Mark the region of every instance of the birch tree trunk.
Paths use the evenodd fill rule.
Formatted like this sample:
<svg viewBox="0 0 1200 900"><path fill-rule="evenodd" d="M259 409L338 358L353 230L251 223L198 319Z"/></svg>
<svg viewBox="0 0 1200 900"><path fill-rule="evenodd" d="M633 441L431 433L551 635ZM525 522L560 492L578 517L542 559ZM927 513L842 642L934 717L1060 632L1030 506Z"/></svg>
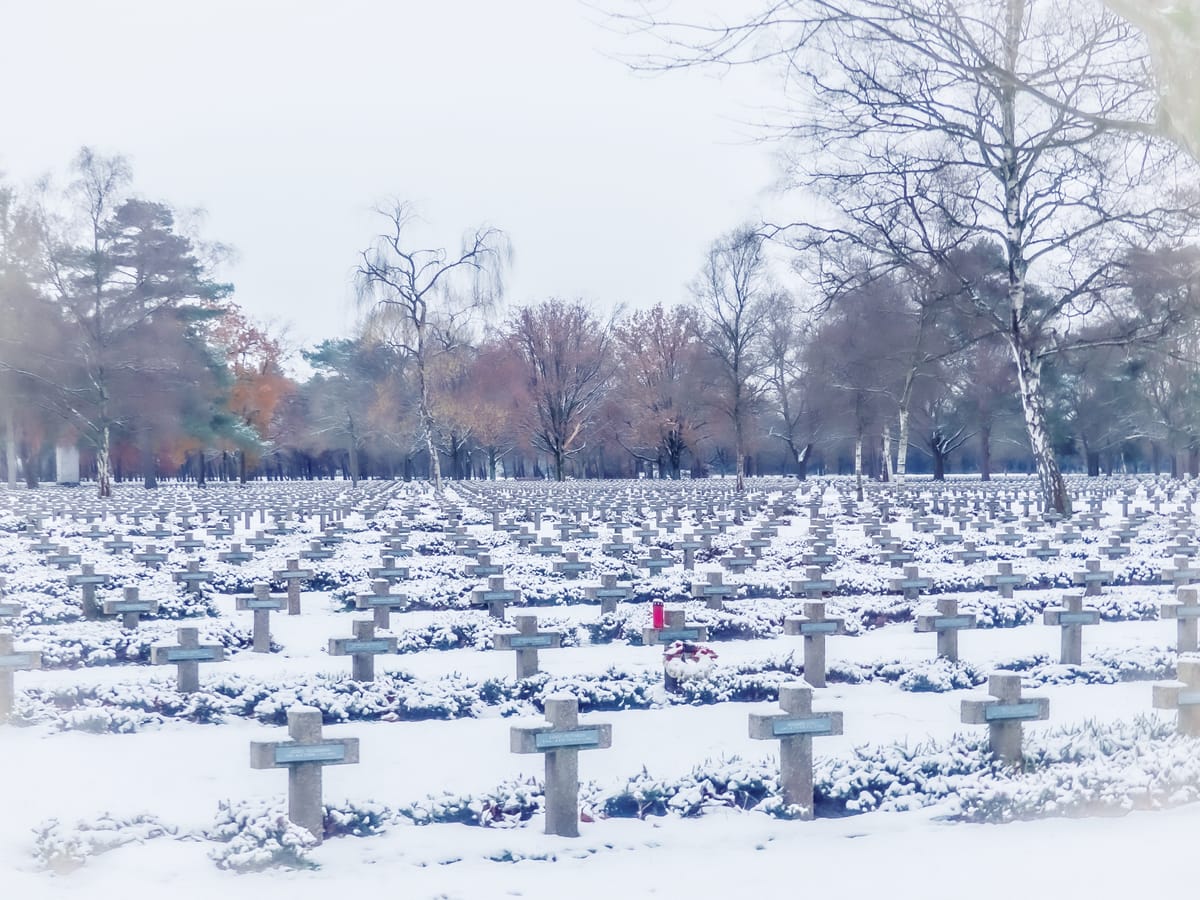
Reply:
<svg viewBox="0 0 1200 900"><path fill-rule="evenodd" d="M1071 515L1071 502L1055 456L1047 425L1045 404L1041 381L1041 363L1027 347L1015 347L1018 381L1026 427L1043 496L1047 509L1052 509L1065 516Z"/></svg>
<svg viewBox="0 0 1200 900"><path fill-rule="evenodd" d="M906 476L909 441L909 429L910 405L914 379L911 372L906 378L899 405L898 412L899 429L895 481L898 486L902 486Z"/></svg>
<svg viewBox="0 0 1200 900"><path fill-rule="evenodd" d="M863 437L861 429L856 433L855 448L855 458L854 462L856 481L856 489L857 499L860 503L864 499L862 472L862 459Z"/></svg>
<svg viewBox="0 0 1200 900"><path fill-rule="evenodd" d="M882 470L882 480L886 482L891 480L893 470L892 465L892 453L893 451L890 422L885 422L883 427L882 444L883 453Z"/></svg>
<svg viewBox="0 0 1200 900"><path fill-rule="evenodd" d="M100 439L98 443L96 460L98 493L99 498L110 498L112 494L111 451L111 437L109 424L105 422L100 429Z"/></svg>
<svg viewBox="0 0 1200 900"><path fill-rule="evenodd" d="M13 491L16 487L17 469L17 449L15 427L15 414L10 405L5 412L5 426L6 440L5 453L7 477L7 488Z"/></svg>

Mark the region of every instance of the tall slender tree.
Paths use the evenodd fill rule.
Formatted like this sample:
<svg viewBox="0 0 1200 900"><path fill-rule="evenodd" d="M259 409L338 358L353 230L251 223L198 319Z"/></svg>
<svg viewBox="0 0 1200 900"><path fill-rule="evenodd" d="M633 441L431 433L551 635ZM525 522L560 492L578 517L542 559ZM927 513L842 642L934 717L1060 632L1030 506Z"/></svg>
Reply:
<svg viewBox="0 0 1200 900"><path fill-rule="evenodd" d="M439 493L442 488L438 447L439 422L433 371L436 359L461 347L479 315L491 307L502 293L502 277L512 252L504 232L484 225L466 234L457 253L441 248L418 248L411 243L416 214L411 204L399 201L377 211L386 226L368 249L362 251L356 273L359 301L367 310L373 336L390 342L407 357L415 377L422 435L430 459L430 478Z"/></svg>

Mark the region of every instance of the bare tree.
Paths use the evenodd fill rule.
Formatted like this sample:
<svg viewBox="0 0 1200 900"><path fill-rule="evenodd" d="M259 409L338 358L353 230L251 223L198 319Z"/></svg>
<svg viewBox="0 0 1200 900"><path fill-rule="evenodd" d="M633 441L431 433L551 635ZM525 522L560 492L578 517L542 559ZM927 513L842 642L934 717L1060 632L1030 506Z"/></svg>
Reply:
<svg viewBox="0 0 1200 900"><path fill-rule="evenodd" d="M430 477L436 491L442 491L440 463L437 448L439 425L432 372L435 359L460 347L477 317L491 307L502 291L502 277L512 253L505 234L496 228L482 226L465 235L456 256L443 248L412 248L409 237L416 217L412 204L399 201L377 211L387 225L368 249L362 251L356 273L359 303L367 309L374 332L384 334L409 359L416 380L422 437L430 459Z"/></svg>
<svg viewBox="0 0 1200 900"><path fill-rule="evenodd" d="M586 434L593 415L604 396L611 375L610 346L611 323L599 322L582 301L567 302L553 299L517 310L512 317L509 328L511 347L524 364L530 412L529 435L534 446L551 456L557 481L564 480L566 460L587 448Z"/></svg>
<svg viewBox="0 0 1200 900"><path fill-rule="evenodd" d="M785 445L801 479L805 478L811 451L825 424L823 416L825 411L816 399L819 374L815 369L812 351L814 324L807 319L791 295L780 290L769 297L770 314L765 343L765 350L768 362L767 379L779 421L769 427L768 436L778 439Z"/></svg>
<svg viewBox="0 0 1200 900"><path fill-rule="evenodd" d="M636 312L615 328L618 391L613 418L618 422L616 433L619 444L638 460L660 464L675 478L679 478L684 454L690 451L695 456L696 443L704 427L702 393L699 389L699 356L702 351L697 335L695 310L683 304L667 311L661 304L649 310Z"/></svg>
<svg viewBox="0 0 1200 900"><path fill-rule="evenodd" d="M763 237L749 226L743 226L718 239L709 249L702 272L692 283L692 292L698 308L700 339L714 361L716 380L710 402L729 420L734 435L736 490L744 491L745 459L748 424L766 389L764 378L769 366L764 344L769 331L772 287L769 280Z"/></svg>
<svg viewBox="0 0 1200 900"><path fill-rule="evenodd" d="M1155 129L1155 92L1149 78L1145 44L1129 24L1097 5L1061 0L775 0L740 22L697 26L655 22L671 44L662 65L775 63L783 66L803 107L786 133L798 143L792 166L794 180L830 202L839 214L835 221L793 223L779 230L807 250L848 242L875 256L879 267L955 268L959 251L983 240L998 245L1004 258L1005 289L999 301L984 295L966 271L959 278L965 300L1003 336L1013 356L1028 436L1046 507L1069 513L1070 503L1048 431L1041 369L1049 357L1072 345L1083 322L1109 321L1114 326L1092 341L1125 342L1158 336L1173 318L1171 309L1156 318L1128 315L1123 292L1123 261L1130 246L1159 247L1179 242L1189 226L1192 204L1170 188L1193 173Z"/></svg>

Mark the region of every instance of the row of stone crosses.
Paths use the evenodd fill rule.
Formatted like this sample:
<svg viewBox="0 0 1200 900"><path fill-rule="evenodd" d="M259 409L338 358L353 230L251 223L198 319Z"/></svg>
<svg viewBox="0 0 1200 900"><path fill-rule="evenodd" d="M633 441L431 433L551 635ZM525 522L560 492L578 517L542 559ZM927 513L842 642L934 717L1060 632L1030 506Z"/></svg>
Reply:
<svg viewBox="0 0 1200 900"><path fill-rule="evenodd" d="M788 616L784 632L804 637L806 684L781 689L782 715L751 716L751 737L780 739L784 801L811 809L811 737L841 732L840 713L812 714L811 688L825 685L825 637L843 633L842 620L825 616L823 598L837 587L822 575L829 546L814 545L803 580L793 583L793 593L808 599L802 616ZM606 726L577 726L577 710L566 697L546 703L548 726L513 730L513 751L547 754L547 830L558 835L577 832L577 795L571 797L578 750L609 746L612 731ZM374 628L388 628L390 612L406 609L406 599L389 588L409 575L395 560L409 554L400 529L385 539L380 566L372 571L372 593L358 597L357 607L374 611L373 621L354 622L351 637L330 639L330 654L351 656L354 679L372 680L374 655L395 651L395 638L376 638ZM289 793L305 796L290 797L295 822L312 827L312 785L316 785L318 811L321 765L357 761L357 743L340 742L340 752L319 739L320 713L313 731L311 710L298 712L292 742L254 750L255 766L290 768ZM989 725L993 752L1002 760L1020 759L1020 722L1049 716L1046 700L1021 697L1019 675L993 675L990 701L964 701L962 721ZM268 584L255 585L253 596L238 598L238 608L254 612L254 650L269 651L269 615L273 610L299 614L300 583L314 574L294 559L272 576L288 584L288 598L272 597ZM520 592L505 588L502 574L462 525L450 524L446 533L462 553L475 559L465 574L488 579L488 586L475 591L471 601L503 620L506 605L520 603ZM154 662L176 665L180 691L199 688L199 663L223 659L222 646L200 646L197 629L183 628L177 646L155 648ZM536 616L514 616L515 629L497 632L495 647L516 651L518 678L538 672L537 651L559 646L561 635L537 630ZM85 614L120 616L125 627L136 627L141 615L154 615L153 605L128 588L123 599L96 604L94 589L109 579L88 566L70 579L81 591ZM1200 669L1185 659L1179 666L1180 682L1154 686L1154 706L1179 709L1179 730L1196 734L1200 694ZM525 510L535 529L503 518L498 505L491 510L493 529L509 531L514 541L539 554L564 556L557 570L570 579L587 569L577 557L539 536L540 509ZM1067 595L1061 608L1046 611L1046 624L1062 628L1062 661L1080 663L1082 627L1099 622L1098 610L1083 608L1083 595ZM957 659L957 633L975 625L973 616L958 613L954 598L941 598L936 615L918 617L916 630L936 633L939 656ZM1179 652L1194 652L1200 607L1194 587L1183 586L1160 613L1178 620ZM15 652L11 633L0 634L0 714L7 715L12 705L12 672L37 666L36 654ZM646 644L707 639L703 626L687 626L683 610L670 610L642 635ZM649 546L650 573L675 563L661 554L662 537L678 530L680 503L670 517L658 508L658 529L643 528L634 538ZM1195 552L1186 536L1191 517L1178 511L1171 524L1181 532L1172 546L1176 565L1163 578L1179 585L1199 576L1187 561ZM303 559L321 560L340 539L338 523L354 504L331 510L304 510L319 519L322 537L311 544ZM715 511L720 501L709 500L702 512L718 523L711 534L700 528L670 548L683 551L685 567L692 568L695 552L733 522ZM897 566L907 562L882 523L890 518L886 499L879 520L862 523L881 548L881 560ZM746 569L768 544L778 523L768 518L744 545L751 555L733 552L731 570ZM737 586L725 584L719 572L711 572L692 592L717 608L733 596ZM79 565L79 559L36 532L41 524L33 516L32 547L55 566ZM559 521L562 540L588 536L588 518L611 519L593 503L574 512L574 521ZM608 610L632 593L610 575L588 593ZM256 550L289 531L287 511L273 510L271 527L245 542ZM1112 578L1092 559L1078 578L1088 594L1097 594ZM892 587L912 597L932 586L909 566ZM213 576L192 561L175 578L193 591ZM733 520L757 514L768 504L765 495L736 501ZM810 509L810 538L834 538L815 504ZM160 510L142 536L161 540L173 536ZM1003 562L994 585L1009 597L1018 577ZM234 536L229 512L208 527L210 539ZM630 553L620 529L608 522L615 536L602 551L611 555ZM969 563L983 554L962 538L958 559ZM116 554L134 549L130 542L114 535L104 548ZM1115 542L1135 537L1136 524L1115 534L1110 559L1122 554ZM250 557L234 543L222 560L236 564ZM1043 538L1030 553L1043 557L1059 552ZM147 566L164 563L152 544L142 552ZM945 515L971 505L961 497L944 502ZM177 544L190 552L205 544L187 533ZM173 515L177 528L190 528L189 514ZM912 527L925 530L924 510L919 508ZM15 616L20 608L4 603L0 616ZM949 528L936 538L945 543L957 542ZM1122 496L1123 516L1128 520L1130 498ZM420 513L415 502L405 513L412 520ZM1066 529L1058 535L1064 541L1079 539ZM205 523L213 513L202 511L192 514ZM254 510L241 511L248 530ZM453 524L461 510L443 512ZM1007 544L1012 528L997 536ZM138 512L128 518L138 528ZM264 522L266 506L256 509ZM374 513L387 507L383 498Z"/></svg>

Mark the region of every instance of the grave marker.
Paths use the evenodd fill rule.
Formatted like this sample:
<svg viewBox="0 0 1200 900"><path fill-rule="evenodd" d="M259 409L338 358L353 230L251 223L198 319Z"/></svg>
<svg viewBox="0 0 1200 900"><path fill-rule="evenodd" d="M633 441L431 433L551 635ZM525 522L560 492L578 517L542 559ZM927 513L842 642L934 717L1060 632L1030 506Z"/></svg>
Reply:
<svg viewBox="0 0 1200 900"><path fill-rule="evenodd" d="M826 650L825 641L828 636L845 634L844 618L827 618L825 614L825 604L822 600L804 603L804 616L787 616L784 621L784 634L791 636L804 636L804 671L805 679L812 687L821 688L826 687Z"/></svg>
<svg viewBox="0 0 1200 900"><path fill-rule="evenodd" d="M1015 673L995 672L989 678L988 688L991 698L979 700L965 699L961 701L961 721L965 724L987 724L989 728L989 749L1001 762L1010 765L1019 765L1022 760L1023 722L1049 719L1049 698L1021 696L1021 676Z"/></svg>
<svg viewBox="0 0 1200 900"><path fill-rule="evenodd" d="M328 651L330 656L352 656L352 680L360 682L373 682L375 677L374 656L382 654L397 653L397 641L396 637L380 638L375 636L375 625L373 621L359 620L352 623L353 638L329 638Z"/></svg>
<svg viewBox="0 0 1200 900"><path fill-rule="evenodd" d="M0 722L8 720L11 715L14 703L14 673L18 671L27 671L41 668L41 653L37 651L16 651L14 647L13 634L8 631L0 631Z"/></svg>
<svg viewBox="0 0 1200 900"><path fill-rule="evenodd" d="M290 821L310 831L319 842L324 839L324 829L322 791L322 770L325 765L355 764L359 762L359 741L356 737L337 740L322 739L322 714L317 708L297 705L288 710L288 730L291 742L251 742L251 769L288 768L288 816Z"/></svg>
<svg viewBox="0 0 1200 900"><path fill-rule="evenodd" d="M1160 604L1160 617L1164 619L1175 619L1177 623L1177 653L1193 653L1197 651L1197 621L1200 617L1200 586L1187 586L1176 589L1176 601L1168 601Z"/></svg>
<svg viewBox="0 0 1200 900"><path fill-rule="evenodd" d="M555 649L561 646L562 633L558 632L538 632L537 627L537 615L515 615L512 620L516 631L497 631L494 636L494 645L496 650L510 650L516 652L516 678L523 679L538 673L538 649Z"/></svg>
<svg viewBox="0 0 1200 900"><path fill-rule="evenodd" d="M157 614L158 608L157 601L140 599L138 587L124 587L122 600L108 600L103 603L103 611L105 616L113 616L120 615L122 619L122 628L129 630L137 629L142 615L152 616Z"/></svg>
<svg viewBox="0 0 1200 900"><path fill-rule="evenodd" d="M299 559L291 558L286 561L286 569L273 571L272 579L286 582L288 615L297 615L301 614L300 587L300 582L312 578L314 573L311 569L299 569Z"/></svg>
<svg viewBox="0 0 1200 900"><path fill-rule="evenodd" d="M936 601L937 615L918 615L915 630L920 633L936 632L937 636L937 656L952 661L958 661L958 631L964 629L973 629L976 624L976 616L972 614L959 614L957 598L943 596Z"/></svg>
<svg viewBox="0 0 1200 900"><path fill-rule="evenodd" d="M809 819L813 817L813 768L812 739L817 736L841 735L843 731L843 714L839 712L813 712L812 707L812 688L804 683L780 686L778 703L784 712L767 714L751 713L749 717L749 738L759 740L778 740L780 744L780 761L782 798L785 805L802 807L800 818Z"/></svg>
<svg viewBox="0 0 1200 900"><path fill-rule="evenodd" d="M283 598L271 597L269 584L259 582L252 585L253 596L237 596L235 600L236 610L253 612L252 636L252 650L257 653L269 653L271 641L270 634L270 613L284 609L285 603Z"/></svg>
<svg viewBox="0 0 1200 900"><path fill-rule="evenodd" d="M222 661L225 657L224 647L217 645L200 645L198 628L184 627L177 631L179 644L175 646L155 646L152 652L152 660L155 665L175 664L177 668L177 689L181 694L199 691L199 663Z"/></svg>
<svg viewBox="0 0 1200 900"><path fill-rule="evenodd" d="M521 754L542 753L545 757L545 775L546 833L566 837L579 836L578 782L578 754L581 750L610 748L611 744L611 725L596 723L581 726L578 721L578 700L571 695L555 695L545 699L545 714L548 724L535 726L513 726L510 732L510 751Z"/></svg>
<svg viewBox="0 0 1200 900"><path fill-rule="evenodd" d="M1063 596L1063 607L1046 609L1043 614L1044 624L1062 627L1060 664L1082 665L1082 626L1100 623L1100 612L1095 609L1083 607L1084 594L1068 594Z"/></svg>
<svg viewBox="0 0 1200 900"><path fill-rule="evenodd" d="M1152 700L1154 709L1177 710L1177 731L1181 734L1191 736L1200 736L1200 658L1179 659L1177 666L1178 680L1154 684L1152 690Z"/></svg>

